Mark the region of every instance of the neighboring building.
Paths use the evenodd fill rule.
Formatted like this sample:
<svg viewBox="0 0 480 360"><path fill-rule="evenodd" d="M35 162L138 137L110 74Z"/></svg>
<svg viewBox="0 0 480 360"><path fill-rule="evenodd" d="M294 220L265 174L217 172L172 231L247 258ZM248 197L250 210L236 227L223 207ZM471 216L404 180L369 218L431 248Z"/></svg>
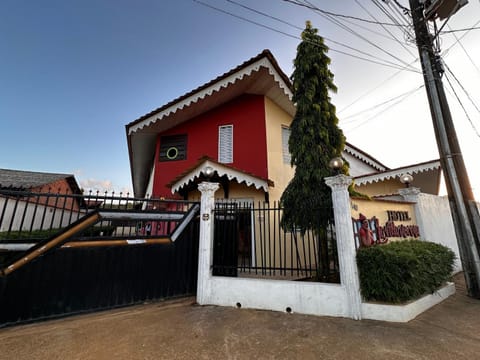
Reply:
<svg viewBox="0 0 480 360"><path fill-rule="evenodd" d="M126 125L126 129L134 193L138 197L149 195L156 197L194 199L200 197L196 187L199 182L208 179L219 182L222 188L215 196L227 198L274 201L279 200L283 191L294 174L294 170L290 165L290 155L288 151L289 128L295 112L290 80L279 67L274 57L267 49L262 53L202 86L178 98ZM350 174L355 177L359 191L372 195L388 195L395 192L395 184L383 188L376 183L384 184L388 180L397 181L397 188L405 186L398 181L401 169L392 170L361 150L347 143L343 155L350 165ZM413 166L402 169L409 172L423 174L427 181L420 184L428 187L428 192L436 192L428 181L432 176L438 192L437 180L440 171L439 162L432 162L431 166ZM207 176L212 171L212 177Z"/></svg>
<svg viewBox="0 0 480 360"><path fill-rule="evenodd" d="M7 190L24 191L34 193L70 194L83 195L74 176L70 174L64 174L37 172L17 170L7 169L0 169L0 190ZM69 209L76 211L79 209L80 197L76 202L71 198L67 198L45 197L38 197L38 203L45 205Z"/></svg>

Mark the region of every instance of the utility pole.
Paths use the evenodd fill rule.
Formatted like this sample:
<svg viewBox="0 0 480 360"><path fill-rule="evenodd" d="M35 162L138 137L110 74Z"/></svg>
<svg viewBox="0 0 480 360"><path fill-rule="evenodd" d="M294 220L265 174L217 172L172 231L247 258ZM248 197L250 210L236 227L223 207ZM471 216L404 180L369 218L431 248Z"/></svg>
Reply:
<svg viewBox="0 0 480 360"><path fill-rule="evenodd" d="M476 206L452 119L442 82L439 67L439 57L433 49L433 38L428 29L427 20L424 15L424 6L425 0L409 0L416 38L417 45L420 57L428 99L442 167L444 174L452 216L465 278L468 295L475 298L480 299L480 258L479 249L480 217Z"/></svg>

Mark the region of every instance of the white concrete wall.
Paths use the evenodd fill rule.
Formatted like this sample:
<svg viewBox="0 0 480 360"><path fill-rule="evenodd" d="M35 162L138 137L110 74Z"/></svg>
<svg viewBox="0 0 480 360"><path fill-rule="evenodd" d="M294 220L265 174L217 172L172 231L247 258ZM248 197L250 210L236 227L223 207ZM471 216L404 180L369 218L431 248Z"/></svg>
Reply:
<svg viewBox="0 0 480 360"><path fill-rule="evenodd" d="M345 288L338 284L322 284L314 282L304 282L294 281L238 278L213 276L209 275L208 280L204 283L207 287L205 291L205 304L211 304L234 307L239 305L243 308L270 310L287 312L287 308L292 312L305 314L344 317L348 317L348 312Z"/></svg>
<svg viewBox="0 0 480 360"><path fill-rule="evenodd" d="M458 272L462 270L458 245L448 199L445 195L444 197L421 193L418 194L417 203L415 207L417 222L420 229L420 234L422 239L449 247L457 256L454 267L454 272Z"/></svg>
<svg viewBox="0 0 480 360"><path fill-rule="evenodd" d="M404 305L388 305L362 302L359 289L353 242L353 231L351 225L350 203L347 190L351 178L341 175L327 179L327 183L332 189L332 198L335 206L335 218L342 284L325 284L313 282L224 277L212 276L213 244L213 220L214 194L219 188L218 184L201 183L198 189L202 192L197 295L197 302L201 305L214 305L299 313L312 315L345 317L355 319L372 319L397 322L407 322L422 312L453 294L455 290L453 283L433 294ZM445 218L449 211L444 199L428 196L420 199L419 212L438 215L440 223L423 216L425 235L454 247L452 237L447 233L452 230Z"/></svg>

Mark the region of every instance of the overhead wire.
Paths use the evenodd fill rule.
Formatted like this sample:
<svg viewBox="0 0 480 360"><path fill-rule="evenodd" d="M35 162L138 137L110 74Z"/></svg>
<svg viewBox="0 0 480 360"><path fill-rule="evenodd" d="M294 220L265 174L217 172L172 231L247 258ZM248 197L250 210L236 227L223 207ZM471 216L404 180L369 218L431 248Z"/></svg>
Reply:
<svg viewBox="0 0 480 360"><path fill-rule="evenodd" d="M366 58L340 50L333 48L329 47L330 51L339 53L348 56L361 60L396 69L405 70L416 72L420 72L415 69L408 69L404 68L397 64L384 59L380 59L368 53L359 50L354 48L347 45L336 42L336 43L362 53L373 58L379 59L378 61ZM247 18L219 8L204 2L200 0L192 0L204 6L225 14L267 29L281 34L288 37L293 38L297 40L301 40L300 36L293 35L286 32L264 24L258 22Z"/></svg>
<svg viewBox="0 0 480 360"><path fill-rule="evenodd" d="M389 81L403 72L403 70L406 70L406 68L403 68L393 74L380 83L375 87L362 94L362 95L357 98L352 102L343 108L337 111L337 114L343 112L355 104L359 101L366 97ZM419 60L417 59L410 63L410 66L411 65Z"/></svg>
<svg viewBox="0 0 480 360"><path fill-rule="evenodd" d="M320 9L312 4L308 0L304 0L305 5L308 5L308 8L315 12L346 31L357 37L358 37L368 43L382 52L393 58L397 61L405 65L413 71L421 73L420 71L414 68L411 68L409 64L397 56L386 50L382 47L372 41L361 35L332 16L328 14L325 14L325 11ZM294 4L301 5L301 3L293 2Z"/></svg>
<svg viewBox="0 0 480 360"><path fill-rule="evenodd" d="M346 119L350 119L356 117L365 113L376 109L391 102L396 100L413 92L417 91L425 86L423 83L422 85L421 85L403 93L375 105L366 109L360 111L354 114L344 117L341 118L340 121L342 124L348 124L356 121L358 120L353 120L345 121Z"/></svg>
<svg viewBox="0 0 480 360"><path fill-rule="evenodd" d="M414 58L418 57L417 56L413 54L411 50L403 44L403 42L398 39L388 28L383 25L381 25L384 30L391 36L393 40L400 44L400 46L404 49ZM399 24L400 26L400 24L391 14L391 13L386 10L382 5L382 4L375 0L371 1L388 17L393 21ZM355 0L358 6L359 6L371 17L376 20L377 20L373 14L367 9L357 0Z"/></svg>
<svg viewBox="0 0 480 360"><path fill-rule="evenodd" d="M455 42L448 48L444 51L442 55L444 56L448 55L449 51L457 44L472 30L479 24L480 24L480 20L478 20L473 26L465 31L460 38L457 38Z"/></svg>
<svg viewBox="0 0 480 360"><path fill-rule="evenodd" d="M409 97L413 95L416 91L417 91L422 87L418 87L401 98L389 106L382 110L377 113L356 126L348 130L349 132L353 132L353 131L366 124L377 117L393 107L404 101Z"/></svg>
<svg viewBox="0 0 480 360"><path fill-rule="evenodd" d="M465 54L477 71L480 75L480 70L478 66L475 63L470 55L465 48L460 40L455 33L452 33L452 34L455 38L461 47ZM450 28L450 26L447 27Z"/></svg>
<svg viewBox="0 0 480 360"><path fill-rule="evenodd" d="M480 115L480 109L476 104L470 95L466 90L465 88L446 63L444 63L444 65L446 69L452 76L460 87L471 103L475 108Z"/></svg>
<svg viewBox="0 0 480 360"><path fill-rule="evenodd" d="M355 20L372 24L390 26L398 26L397 24L387 23L381 23L379 22L348 15L340 14L331 12L324 10L321 9L310 3L306 2L300 2L296 0L284 0L282 1L290 3L296 5L297 5L317 11L321 12L322 14L336 17Z"/></svg>
<svg viewBox="0 0 480 360"><path fill-rule="evenodd" d="M441 34L455 33L458 32L467 32L473 30L479 30L480 28L480 27L474 26L472 26L472 27L460 29L454 29L441 31Z"/></svg>
<svg viewBox="0 0 480 360"><path fill-rule="evenodd" d="M233 0L224 0L233 4L255 13L274 20L282 23L298 30L303 31L303 28L284 20L266 13L245 5ZM372 55L372 54L365 51L360 50L353 47L324 36L321 36L326 40L332 43L346 48L357 52L363 55L365 55L392 65L398 68L398 64L392 62ZM340 52L334 48L329 50Z"/></svg>
<svg viewBox="0 0 480 360"><path fill-rule="evenodd" d="M478 130L474 124L467 111L461 100L458 95L453 86L447 74L445 76L449 85L457 100L464 112L464 113L468 120L477 137L479 137L480 139L480 134Z"/></svg>

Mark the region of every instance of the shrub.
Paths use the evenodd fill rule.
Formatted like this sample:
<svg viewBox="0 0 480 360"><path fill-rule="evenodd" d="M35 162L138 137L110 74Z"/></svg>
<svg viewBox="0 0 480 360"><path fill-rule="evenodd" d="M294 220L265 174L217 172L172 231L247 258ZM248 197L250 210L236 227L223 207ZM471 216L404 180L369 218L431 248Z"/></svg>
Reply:
<svg viewBox="0 0 480 360"><path fill-rule="evenodd" d="M452 274L455 255L452 250L442 245L424 241L414 240L396 241L388 244L360 249L357 254L357 262L359 271L361 292L365 300L398 303L415 299L427 293L432 293L448 280Z"/></svg>

